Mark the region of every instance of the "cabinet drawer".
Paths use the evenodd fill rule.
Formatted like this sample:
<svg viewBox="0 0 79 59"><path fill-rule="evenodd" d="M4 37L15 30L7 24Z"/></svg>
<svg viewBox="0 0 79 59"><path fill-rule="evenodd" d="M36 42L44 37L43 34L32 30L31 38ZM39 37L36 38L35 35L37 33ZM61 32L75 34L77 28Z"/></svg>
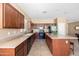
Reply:
<svg viewBox="0 0 79 59"><path fill-rule="evenodd" d="M21 48L18 52L17 50L16 56L24 56L24 48Z"/></svg>
<svg viewBox="0 0 79 59"><path fill-rule="evenodd" d="M26 57L27 53L27 46L24 46L24 54Z"/></svg>

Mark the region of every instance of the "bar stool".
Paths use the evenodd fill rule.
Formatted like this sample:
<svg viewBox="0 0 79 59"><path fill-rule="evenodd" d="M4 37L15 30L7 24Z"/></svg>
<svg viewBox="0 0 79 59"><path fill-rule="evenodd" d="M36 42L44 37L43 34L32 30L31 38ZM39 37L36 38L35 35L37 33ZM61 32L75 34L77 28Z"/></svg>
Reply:
<svg viewBox="0 0 79 59"><path fill-rule="evenodd" d="M74 42L70 42L70 48L72 51L74 56Z"/></svg>

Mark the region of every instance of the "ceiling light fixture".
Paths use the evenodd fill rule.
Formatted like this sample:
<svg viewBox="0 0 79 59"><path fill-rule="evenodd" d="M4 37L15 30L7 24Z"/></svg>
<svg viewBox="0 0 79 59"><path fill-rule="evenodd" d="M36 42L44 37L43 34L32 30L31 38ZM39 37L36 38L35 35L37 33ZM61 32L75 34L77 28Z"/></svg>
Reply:
<svg viewBox="0 0 79 59"><path fill-rule="evenodd" d="M42 13L47 13L47 11L42 11Z"/></svg>

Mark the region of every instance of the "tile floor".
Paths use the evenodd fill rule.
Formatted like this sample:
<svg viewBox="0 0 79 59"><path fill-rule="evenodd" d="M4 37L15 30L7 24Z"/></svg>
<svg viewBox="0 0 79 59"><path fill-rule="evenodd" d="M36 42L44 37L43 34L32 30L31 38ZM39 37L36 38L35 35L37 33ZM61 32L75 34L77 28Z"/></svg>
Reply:
<svg viewBox="0 0 79 59"><path fill-rule="evenodd" d="M52 56L50 51L45 41L45 39L41 39L40 41L40 39L36 39L33 45L32 46L32 47L28 55L29 56ZM71 56L75 56L79 56L79 45L77 40L70 40L74 42L74 47L75 45L74 50L74 55L73 54L72 52L70 55Z"/></svg>
<svg viewBox="0 0 79 59"><path fill-rule="evenodd" d="M46 44L45 39L41 39L40 41L40 39L36 39L28 55L31 56L52 56L50 51Z"/></svg>

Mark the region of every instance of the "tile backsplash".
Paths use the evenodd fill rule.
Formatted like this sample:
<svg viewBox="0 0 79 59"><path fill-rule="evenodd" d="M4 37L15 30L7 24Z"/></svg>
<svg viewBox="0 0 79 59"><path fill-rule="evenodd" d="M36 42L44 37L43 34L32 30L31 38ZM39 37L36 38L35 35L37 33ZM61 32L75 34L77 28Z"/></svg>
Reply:
<svg viewBox="0 0 79 59"><path fill-rule="evenodd" d="M17 37L21 36L26 32L25 29L0 29L0 40L6 40L13 39Z"/></svg>

